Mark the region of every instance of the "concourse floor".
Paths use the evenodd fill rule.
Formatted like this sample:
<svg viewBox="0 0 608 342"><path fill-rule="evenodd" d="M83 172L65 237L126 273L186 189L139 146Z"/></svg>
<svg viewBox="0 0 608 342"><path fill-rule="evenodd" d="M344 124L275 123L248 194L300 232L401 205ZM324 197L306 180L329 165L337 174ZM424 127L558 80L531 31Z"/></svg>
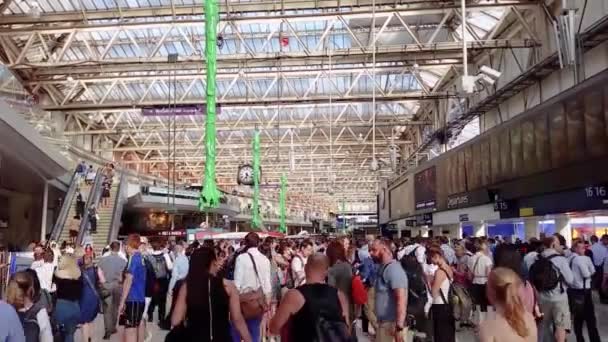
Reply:
<svg viewBox="0 0 608 342"><path fill-rule="evenodd" d="M597 300L595 302L596 315L598 322L598 328L603 342L608 342L608 305L599 304ZM167 333L168 332L160 330L156 324L150 324L152 337L150 342L163 342ZM95 334L92 340L94 342L102 342L103 330L103 318L100 314L95 321ZM457 341L462 342L476 341L473 330L465 330L457 333ZM372 342L358 329L359 342ZM78 330L75 337L76 342L84 342ZM110 342L120 342L118 335L114 334L111 339ZM569 334L568 342L575 342L575 338L573 334Z"/></svg>

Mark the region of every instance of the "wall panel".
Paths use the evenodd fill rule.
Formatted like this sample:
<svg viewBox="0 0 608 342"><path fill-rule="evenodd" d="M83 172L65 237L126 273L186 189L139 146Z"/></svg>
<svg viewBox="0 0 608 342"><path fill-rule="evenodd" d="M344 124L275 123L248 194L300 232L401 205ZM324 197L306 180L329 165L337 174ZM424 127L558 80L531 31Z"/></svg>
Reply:
<svg viewBox="0 0 608 342"><path fill-rule="evenodd" d="M585 139L584 107L584 102L579 100L579 97L575 97L565 102L566 119L567 145L568 156L567 158L568 162L573 162L583 160L585 157L586 146Z"/></svg>
<svg viewBox="0 0 608 342"><path fill-rule="evenodd" d="M564 110L564 106L560 103L551 108L549 111L549 128L551 152L551 165L555 168L562 166L566 163L568 154L567 147L566 116Z"/></svg>
<svg viewBox="0 0 608 342"><path fill-rule="evenodd" d="M604 114L604 103L602 99L603 92L606 87L602 89L595 89L588 92L584 95L583 103L584 107L585 137L587 152L590 156L595 157L606 155L607 147L606 124Z"/></svg>

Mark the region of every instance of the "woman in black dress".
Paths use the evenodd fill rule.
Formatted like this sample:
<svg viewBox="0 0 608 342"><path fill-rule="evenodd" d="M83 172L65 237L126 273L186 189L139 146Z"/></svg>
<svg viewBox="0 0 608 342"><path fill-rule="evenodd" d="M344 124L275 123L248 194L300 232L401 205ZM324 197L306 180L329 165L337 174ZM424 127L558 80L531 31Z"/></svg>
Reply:
<svg viewBox="0 0 608 342"><path fill-rule="evenodd" d="M174 309L171 317L171 321L175 338L180 341L215 342L227 342L232 341L230 334L230 319L245 342L251 342L251 337L241 313L238 291L232 282L217 276L220 266L213 248L203 247L194 251L191 256L189 266L189 271L184 284L180 288Z"/></svg>

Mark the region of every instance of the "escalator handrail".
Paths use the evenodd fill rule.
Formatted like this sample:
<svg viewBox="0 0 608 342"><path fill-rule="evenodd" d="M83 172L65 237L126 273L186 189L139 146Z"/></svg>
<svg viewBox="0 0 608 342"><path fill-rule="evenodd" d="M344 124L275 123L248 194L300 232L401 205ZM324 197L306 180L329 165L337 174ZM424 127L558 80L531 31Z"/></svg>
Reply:
<svg viewBox="0 0 608 342"><path fill-rule="evenodd" d="M116 194L116 198L114 202L114 208L113 206L112 216L108 233L107 245L113 241L117 238L120 226L123 208L127 195L126 191L128 187L127 174L123 169L120 176L118 188Z"/></svg>
<svg viewBox="0 0 608 342"><path fill-rule="evenodd" d="M75 171L74 172L71 177L68 190L65 197L57 219L52 229L50 236L49 241L57 241L61 235L68 217L70 209L71 209L78 185L78 179L81 175Z"/></svg>
<svg viewBox="0 0 608 342"><path fill-rule="evenodd" d="M78 236L76 240L76 244L77 246L81 245L85 234L89 227L89 209L93 204L97 209L101 196L102 186L105 175L103 173L103 168L99 167L97 170L93 185L90 191L81 220L79 228Z"/></svg>

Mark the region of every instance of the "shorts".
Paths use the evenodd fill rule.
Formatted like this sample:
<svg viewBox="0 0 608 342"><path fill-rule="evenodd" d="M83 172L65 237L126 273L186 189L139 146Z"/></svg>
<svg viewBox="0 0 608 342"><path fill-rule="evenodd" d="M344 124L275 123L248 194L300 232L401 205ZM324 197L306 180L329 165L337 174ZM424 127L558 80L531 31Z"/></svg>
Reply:
<svg viewBox="0 0 608 342"><path fill-rule="evenodd" d="M120 314L119 321L119 325L128 328L138 328L142 320L145 306L145 302L126 302L125 304L124 313Z"/></svg>
<svg viewBox="0 0 608 342"><path fill-rule="evenodd" d="M555 301L550 301L540 297L539 302L540 309L544 316L543 317L542 325L545 331L550 331L552 327L561 328L567 330L567 331L571 329L571 315L568 300L566 299Z"/></svg>
<svg viewBox="0 0 608 342"><path fill-rule="evenodd" d="M487 308L489 305L486 292L486 284L472 284L471 289L471 294L474 304L480 307L480 311L483 312L487 312Z"/></svg>

